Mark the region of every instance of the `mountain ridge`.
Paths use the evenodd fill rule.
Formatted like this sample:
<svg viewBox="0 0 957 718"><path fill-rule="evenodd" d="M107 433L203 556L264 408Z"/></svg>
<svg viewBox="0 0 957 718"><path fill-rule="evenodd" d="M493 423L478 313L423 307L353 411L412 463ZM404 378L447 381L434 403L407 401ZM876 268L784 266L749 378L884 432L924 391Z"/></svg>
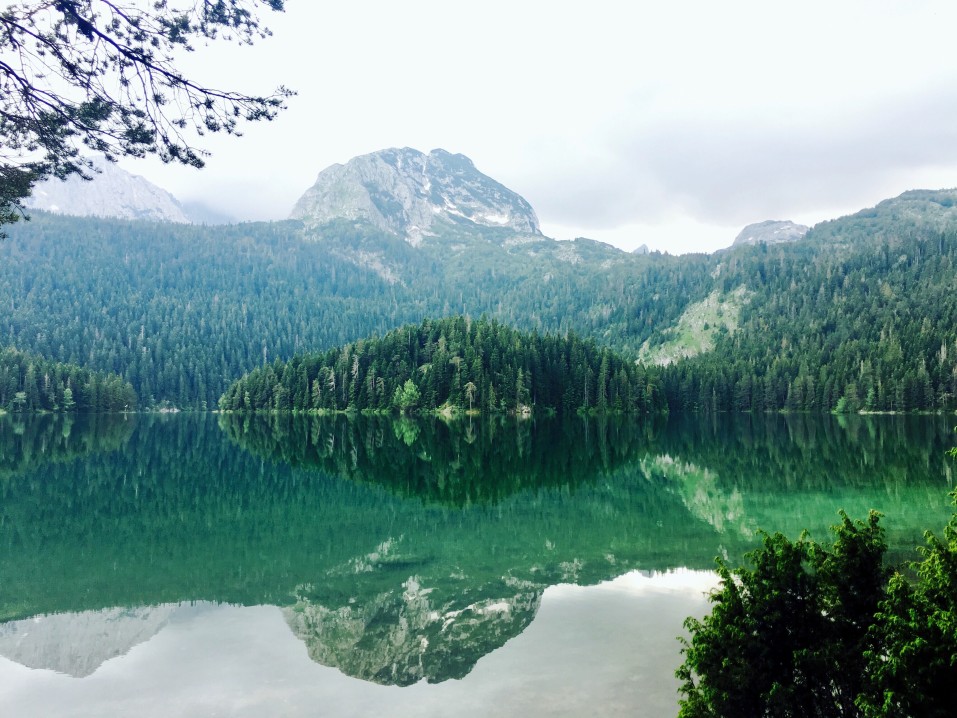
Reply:
<svg viewBox="0 0 957 718"><path fill-rule="evenodd" d="M737 406L751 410L831 408L846 394L846 405L885 412L948 408L957 397L952 276L957 254L957 190L912 190L851 215L815 225L801 241L739 246L711 254L631 253L591 240L560 241L507 226L482 225L462 217L438 219L414 246L404 228L408 215L400 205L395 225L380 230L364 215L327 221L320 215L293 221L208 227L53 216L37 211L32 221L11 228L9 241L0 243L0 306L8 307L3 328L9 344L50 359L118 373L134 386L146 408L164 402L199 408L212 406L232 379L274 360L325 350L429 318L483 315L524 331L574 333L634 358L665 353L678 359L667 368L670 407ZM432 152L448 168L452 188L475 200L473 215L492 211L479 197L503 191L462 156ZM397 165L412 166L424 188L426 156L414 150L392 150L386 175L408 189ZM417 199L435 220L428 196ZM388 163L370 154L376 167ZM694 384L707 375L710 385Z"/></svg>
<svg viewBox="0 0 957 718"><path fill-rule="evenodd" d="M352 220L361 231L387 232L418 248L426 238L457 241L462 237L479 237L507 247L538 242L561 243L543 234L535 209L519 194L479 171L469 157L437 148L427 154L405 146L374 151L325 168L295 203L289 218L302 222L311 235L325 239L328 224ZM95 169L90 181L74 175L63 181L52 178L38 184L26 204L27 208L80 217L97 217L213 225L237 223L236 219L198 201L182 202L164 188L101 159L91 158ZM802 240L808 235L824 238L833 222L862 224L903 212L920 223L942 229L957 221L957 188L906 190L871 207L809 227L786 220L767 220L746 225L727 249L749 244L772 244ZM554 249L556 256L567 256L572 263L579 261L567 247ZM651 252L645 243L631 252L640 256Z"/></svg>

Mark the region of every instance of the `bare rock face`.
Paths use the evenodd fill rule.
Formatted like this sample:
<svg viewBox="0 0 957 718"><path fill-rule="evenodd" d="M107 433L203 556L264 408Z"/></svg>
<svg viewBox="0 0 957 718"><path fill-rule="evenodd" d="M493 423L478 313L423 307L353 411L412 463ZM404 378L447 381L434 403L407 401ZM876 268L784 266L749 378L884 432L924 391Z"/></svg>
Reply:
<svg viewBox="0 0 957 718"><path fill-rule="evenodd" d="M313 186L297 201L290 218L303 220L307 226L316 226L338 219L362 220L415 244L424 236L437 234L443 224L501 228L508 228L520 234L541 236L538 220L530 204L517 194L478 171L468 157L436 149L427 154L409 148L384 150L354 158L344 165L336 164L322 171Z"/></svg>
<svg viewBox="0 0 957 718"><path fill-rule="evenodd" d="M809 227L789 221L781 221L770 220L746 226L735 239L732 246L761 244L762 243L771 244L796 241L801 239L808 233Z"/></svg>
<svg viewBox="0 0 957 718"><path fill-rule="evenodd" d="M132 174L107 161L94 159L94 166L98 171L89 182L74 174L65 180L51 178L35 186L32 195L25 204L30 208L77 216L113 217L117 218L190 223L190 219L180 202L171 194L140 176Z"/></svg>

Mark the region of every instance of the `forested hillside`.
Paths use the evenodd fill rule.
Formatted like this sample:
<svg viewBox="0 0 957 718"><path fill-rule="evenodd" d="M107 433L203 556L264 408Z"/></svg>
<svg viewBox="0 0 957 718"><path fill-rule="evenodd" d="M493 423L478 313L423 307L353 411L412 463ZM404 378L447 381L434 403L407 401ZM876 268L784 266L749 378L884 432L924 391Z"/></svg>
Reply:
<svg viewBox="0 0 957 718"><path fill-rule="evenodd" d="M578 335L631 357L672 362L656 370L672 410L932 410L953 408L957 391L957 192L910 192L855 215L819 225L800 241L774 245L740 246L710 255L631 255L591 240L559 242L540 236L518 236L506 228L445 227L441 236L425 236L417 246L361 222L334 221L315 228L288 222L209 227L37 215L12 230L0 247L0 344L58 361L117 374L132 385L147 408L165 400L181 407L212 408L231 381L256 368L297 355L324 351L430 317L484 315L522 330Z"/></svg>
<svg viewBox="0 0 957 718"><path fill-rule="evenodd" d="M276 358L345 342L419 318L420 310L412 303L392 300L391 286L372 273L335 258L296 237L296 226L283 223L208 228L160 223L57 217L37 212L30 222L12 228L10 239L0 243L0 342L49 358L118 373L133 384L146 406L166 400L183 407L212 407L228 383L247 370Z"/></svg>
<svg viewBox="0 0 957 718"><path fill-rule="evenodd" d="M523 329L578 333L612 347L636 349L655 325L678 318L688 297L706 288L694 278L706 275L706 258L635 257L595 242L560 243L543 238L539 249L508 245L506 235L451 237L445 246L436 238L416 249L398 238L340 221L309 235L295 221L210 227L58 216L35 212L32 221L11 227L9 239L0 243L0 344L59 360L119 374L134 386L145 407L166 400L180 407L211 408L230 382L253 368L302 353L324 350L426 318L465 313L477 318L484 313Z"/></svg>
<svg viewBox="0 0 957 718"><path fill-rule="evenodd" d="M432 411L442 408L518 413L544 409L562 413L577 411L596 412L657 413L665 409L661 389L642 367L577 336L560 337L521 332L485 318L475 321L460 316L404 327L377 338L357 342L319 354L309 354L256 369L231 385L219 401L219 408L229 411L271 410L282 411Z"/></svg>
<svg viewBox="0 0 957 718"><path fill-rule="evenodd" d="M804 241L787 245L747 247L717 255L716 284L724 293L743 285L751 297L742 307L737 331L721 333L712 352L668 366L662 377L672 409L837 411L880 410L906 411L954 408L957 394L957 233L949 218L939 214L953 205L953 192L943 193L908 193L877 208L815 227Z"/></svg>

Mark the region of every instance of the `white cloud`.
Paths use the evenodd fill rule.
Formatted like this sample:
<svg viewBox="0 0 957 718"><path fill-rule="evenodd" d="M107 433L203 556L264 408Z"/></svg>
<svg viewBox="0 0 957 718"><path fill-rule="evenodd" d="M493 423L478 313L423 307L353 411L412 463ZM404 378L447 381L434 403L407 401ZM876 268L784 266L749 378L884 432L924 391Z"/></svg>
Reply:
<svg viewBox="0 0 957 718"><path fill-rule="evenodd" d="M957 185L957 139L951 120L957 107L957 69L950 52L957 7L950 3L844 2L761 3L757 2L641 4L548 2L508 3L494 0L468 8L437 2L329 4L294 3L271 24L276 35L253 49L218 46L189 58L196 68L223 83L266 92L281 81L300 91L276 123L248 129L246 138L213 138L214 156L204 172L152 165L133 168L186 199L200 197L217 206L255 218L282 217L324 166L388 146L439 147L469 155L480 169L530 199L544 224L584 229L582 235L624 236L628 227L651 228L682 223L717 229L772 218L817 221L916 186Z"/></svg>

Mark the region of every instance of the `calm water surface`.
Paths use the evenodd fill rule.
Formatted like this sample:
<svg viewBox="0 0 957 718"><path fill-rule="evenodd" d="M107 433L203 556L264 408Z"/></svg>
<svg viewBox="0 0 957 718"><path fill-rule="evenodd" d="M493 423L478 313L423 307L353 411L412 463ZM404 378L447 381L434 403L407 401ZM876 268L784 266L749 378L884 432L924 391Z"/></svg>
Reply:
<svg viewBox="0 0 957 718"><path fill-rule="evenodd" d="M456 424L373 419L206 416L0 419L0 715L331 715L674 715L682 620L706 612L715 555L737 560L758 541L759 527L795 535L804 527L823 540L840 507L860 517L871 507L882 511L894 560L909 559L925 528L941 529L949 514L951 417L723 417L638 424L613 421L467 421Z"/></svg>

